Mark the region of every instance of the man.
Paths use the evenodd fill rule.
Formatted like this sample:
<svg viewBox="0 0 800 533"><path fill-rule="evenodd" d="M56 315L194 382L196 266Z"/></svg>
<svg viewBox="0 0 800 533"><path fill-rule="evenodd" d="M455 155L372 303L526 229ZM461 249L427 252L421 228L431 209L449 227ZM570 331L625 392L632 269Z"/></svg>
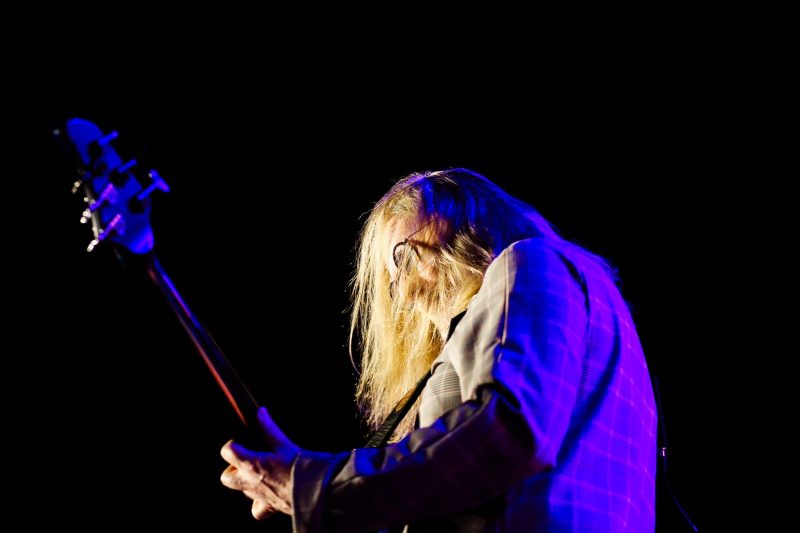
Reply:
<svg viewBox="0 0 800 533"><path fill-rule="evenodd" d="M434 532L654 531L656 421L653 394L643 353L629 312L605 261L560 237L537 211L466 168L414 174L401 180L375 205L362 231L353 294L351 341L358 335L363 360L357 398L369 422L379 431L371 446L335 454L302 451L284 435L263 409L258 413L268 447L254 452L230 441L221 451L229 464L221 482L253 499L253 513L258 519L275 512L291 514L296 532L344 532L404 526L409 533Z"/></svg>

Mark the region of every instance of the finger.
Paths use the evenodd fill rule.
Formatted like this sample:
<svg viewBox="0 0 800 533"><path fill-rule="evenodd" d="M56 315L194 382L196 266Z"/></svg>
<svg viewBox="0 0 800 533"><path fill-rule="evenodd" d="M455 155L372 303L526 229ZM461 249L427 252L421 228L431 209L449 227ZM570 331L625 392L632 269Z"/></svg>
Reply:
<svg viewBox="0 0 800 533"><path fill-rule="evenodd" d="M236 490L242 490L242 481L238 475L238 469L231 465L226 468L220 476L220 480L224 486Z"/></svg>
<svg viewBox="0 0 800 533"><path fill-rule="evenodd" d="M258 454L230 440L222 448L220 454L227 462L236 467L242 469L252 470L252 463L258 459Z"/></svg>
<svg viewBox="0 0 800 533"><path fill-rule="evenodd" d="M261 431L265 438L268 445L274 450L288 446L293 447L295 446L272 419L265 407L260 407L258 410L257 415Z"/></svg>
<svg viewBox="0 0 800 533"><path fill-rule="evenodd" d="M275 513L276 511L264 501L259 499L254 499L251 509L251 513L256 520L261 520Z"/></svg>

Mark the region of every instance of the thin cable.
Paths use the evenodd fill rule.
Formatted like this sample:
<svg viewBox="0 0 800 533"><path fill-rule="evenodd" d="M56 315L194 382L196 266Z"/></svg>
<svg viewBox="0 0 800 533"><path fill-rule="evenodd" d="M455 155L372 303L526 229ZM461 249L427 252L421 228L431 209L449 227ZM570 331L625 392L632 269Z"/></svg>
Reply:
<svg viewBox="0 0 800 533"><path fill-rule="evenodd" d="M663 472L663 476L664 482L675 505L682 515L688 524L695 532L699 531L697 527L692 521L677 498L670 483L668 473L667 454L668 444L665 420L663 414L661 397L658 377L654 377L654 387L657 411L663 439L663 445L659 451Z"/></svg>

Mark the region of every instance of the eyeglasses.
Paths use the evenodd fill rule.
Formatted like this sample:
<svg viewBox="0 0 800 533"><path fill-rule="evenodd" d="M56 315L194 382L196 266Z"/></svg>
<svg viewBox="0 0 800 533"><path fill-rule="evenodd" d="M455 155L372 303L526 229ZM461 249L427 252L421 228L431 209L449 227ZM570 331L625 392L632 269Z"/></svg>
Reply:
<svg viewBox="0 0 800 533"><path fill-rule="evenodd" d="M401 270L408 264L410 258L408 250L412 250L419 260L421 257L415 246L409 242L410 236L405 239L395 244L392 250L392 260L397 270L394 279L390 281L389 288L389 295L392 300L396 297L396 285L399 278Z"/></svg>
<svg viewBox="0 0 800 533"><path fill-rule="evenodd" d="M389 289L390 297L394 300L396 288L396 283L400 276L401 270L408 265L411 258L413 257L408 250L411 250L418 260L422 259L421 255L415 244L412 244L411 239L417 233L430 224L429 221L409 235L402 241L398 242L393 246L392 253L392 261L397 269L397 273L389 285ZM422 242L416 242L421 246L432 249L432 246Z"/></svg>
<svg viewBox="0 0 800 533"><path fill-rule="evenodd" d="M401 266L407 264L406 254L409 253L405 250L409 249L412 250L419 260L421 257L419 252L414 245L409 242L410 236L406 238L406 239L395 244L392 251L392 259L395 267L399 270Z"/></svg>

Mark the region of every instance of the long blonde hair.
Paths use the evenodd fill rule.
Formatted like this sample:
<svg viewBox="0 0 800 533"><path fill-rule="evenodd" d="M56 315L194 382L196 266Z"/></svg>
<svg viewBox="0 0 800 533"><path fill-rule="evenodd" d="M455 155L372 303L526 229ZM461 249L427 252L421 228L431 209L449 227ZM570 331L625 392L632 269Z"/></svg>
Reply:
<svg viewBox="0 0 800 533"><path fill-rule="evenodd" d="M483 274L498 253L515 241L536 236L561 240L547 221L531 206L513 197L479 174L462 168L416 173L401 179L376 203L364 225L358 242L356 270L352 282L352 310L350 334L350 348L357 344L361 352L361 368L356 397L369 426L377 428L401 398L430 368L443 346L442 328L451 317L463 310L482 284ZM390 240L398 227L433 245L426 247L426 276L420 276L420 269L408 264L400 264L393 288L386 262L395 243ZM394 441L413 429L416 405L395 433Z"/></svg>

